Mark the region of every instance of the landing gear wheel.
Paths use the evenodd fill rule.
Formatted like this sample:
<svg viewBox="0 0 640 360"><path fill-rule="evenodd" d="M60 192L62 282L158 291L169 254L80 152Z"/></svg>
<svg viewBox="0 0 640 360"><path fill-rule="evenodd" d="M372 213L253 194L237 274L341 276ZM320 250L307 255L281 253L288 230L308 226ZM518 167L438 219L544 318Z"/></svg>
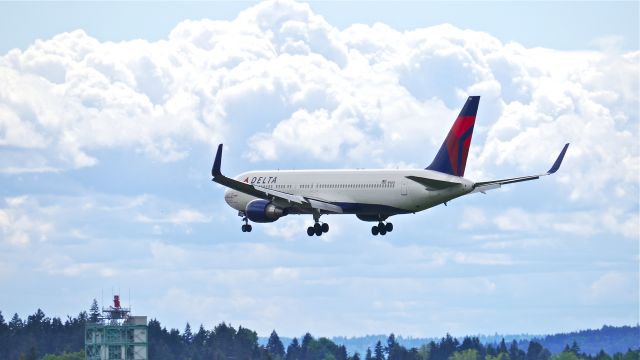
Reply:
<svg viewBox="0 0 640 360"><path fill-rule="evenodd" d="M241 227L242 232L246 232L247 231L246 226L248 226L243 224Z"/></svg>
<svg viewBox="0 0 640 360"><path fill-rule="evenodd" d="M252 225L248 224L246 226L246 232L251 232L252 230Z"/></svg>
<svg viewBox="0 0 640 360"><path fill-rule="evenodd" d="M321 226L322 231L323 233L327 233L329 230L329 225L327 223L323 223Z"/></svg>
<svg viewBox="0 0 640 360"><path fill-rule="evenodd" d="M377 236L379 232L379 230L377 226L372 226L371 231L372 235Z"/></svg>
<svg viewBox="0 0 640 360"><path fill-rule="evenodd" d="M319 226L315 227L317 226L314 226L315 230L315 235L317 236L321 236L323 232L322 231L321 225L320 227L319 224L315 224Z"/></svg>
<svg viewBox="0 0 640 360"><path fill-rule="evenodd" d="M314 227L311 226L307 228L307 232L308 236L313 236L315 234L315 230Z"/></svg>
<svg viewBox="0 0 640 360"><path fill-rule="evenodd" d="M384 226L380 227L379 228L379 234L382 236L386 235L387 232Z"/></svg>
<svg viewBox="0 0 640 360"><path fill-rule="evenodd" d="M393 224L389 222L387 224L386 222L385 228L386 232L392 232L393 230Z"/></svg>

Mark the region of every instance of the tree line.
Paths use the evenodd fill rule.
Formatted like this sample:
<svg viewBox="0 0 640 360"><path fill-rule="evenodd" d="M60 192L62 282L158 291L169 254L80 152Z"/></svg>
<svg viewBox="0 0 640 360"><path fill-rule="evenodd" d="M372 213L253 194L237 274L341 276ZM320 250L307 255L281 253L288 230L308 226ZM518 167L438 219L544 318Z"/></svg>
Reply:
<svg viewBox="0 0 640 360"><path fill-rule="evenodd" d="M349 354L346 347L324 337L314 338L309 332L300 338L293 338L286 348L274 329L265 345L260 345L257 333L241 326L236 328L224 322L207 331L201 324L195 332L188 323L183 331L163 327L158 319L151 319L148 324L148 359L159 360L185 359L190 360L227 360L378 360L640 360L640 348L611 354L601 351L595 355L583 352L577 342L566 344L562 352L555 355L534 339L524 346L516 341L483 344L478 337L465 337L461 341L448 334L437 341L433 340L418 347L408 348L400 344L393 333L384 341L379 341L363 354L357 352ZM99 315L95 301L89 313L82 311L75 317L68 316L64 321L59 317L48 318L40 308L24 321L15 313L7 323L0 310L0 359L33 360L84 360L84 329L87 322L96 321Z"/></svg>

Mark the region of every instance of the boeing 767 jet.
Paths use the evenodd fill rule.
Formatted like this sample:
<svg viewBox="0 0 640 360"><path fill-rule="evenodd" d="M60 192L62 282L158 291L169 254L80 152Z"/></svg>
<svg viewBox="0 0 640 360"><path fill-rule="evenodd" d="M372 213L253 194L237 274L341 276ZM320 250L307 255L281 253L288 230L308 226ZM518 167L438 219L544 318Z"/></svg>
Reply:
<svg viewBox="0 0 640 360"><path fill-rule="evenodd" d="M570 144L566 144L549 170L541 174L489 181L475 182L463 177L473 132L480 96L470 96L466 102L431 164L424 169L384 170L289 170L252 171L230 178L221 174L222 143L218 147L212 169L213 181L227 187L224 196L228 205L237 210L244 223L241 228L243 232L251 232L252 227L248 222L261 223L273 222L284 216L295 214L311 214L315 225L307 227L307 234L319 236L329 231L329 224L320 221L321 215L352 214L361 220L378 223L371 228L372 235L384 235L393 230L393 223L386 221L391 216L418 212L469 194L495 189L507 184L532 180L555 173L559 168Z"/></svg>

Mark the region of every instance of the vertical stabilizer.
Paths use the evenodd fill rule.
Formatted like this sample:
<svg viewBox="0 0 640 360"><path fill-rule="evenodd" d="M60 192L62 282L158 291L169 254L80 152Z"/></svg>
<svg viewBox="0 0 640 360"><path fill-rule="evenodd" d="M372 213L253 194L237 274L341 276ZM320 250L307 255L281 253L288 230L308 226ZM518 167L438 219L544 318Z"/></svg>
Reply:
<svg viewBox="0 0 640 360"><path fill-rule="evenodd" d="M440 172L462 177L464 174L468 154L471 142L480 96L470 96L461 111L450 130L446 138L433 161L426 169Z"/></svg>

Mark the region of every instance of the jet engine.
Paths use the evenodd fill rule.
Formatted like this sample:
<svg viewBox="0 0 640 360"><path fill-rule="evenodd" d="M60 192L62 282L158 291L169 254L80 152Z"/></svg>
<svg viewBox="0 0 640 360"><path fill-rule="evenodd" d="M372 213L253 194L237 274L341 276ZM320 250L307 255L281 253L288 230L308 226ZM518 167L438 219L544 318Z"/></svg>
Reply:
<svg viewBox="0 0 640 360"><path fill-rule="evenodd" d="M258 223L266 223L275 221L281 217L286 215L284 209L277 207L267 200L260 199L256 199L248 203L245 210L245 214L249 220Z"/></svg>

